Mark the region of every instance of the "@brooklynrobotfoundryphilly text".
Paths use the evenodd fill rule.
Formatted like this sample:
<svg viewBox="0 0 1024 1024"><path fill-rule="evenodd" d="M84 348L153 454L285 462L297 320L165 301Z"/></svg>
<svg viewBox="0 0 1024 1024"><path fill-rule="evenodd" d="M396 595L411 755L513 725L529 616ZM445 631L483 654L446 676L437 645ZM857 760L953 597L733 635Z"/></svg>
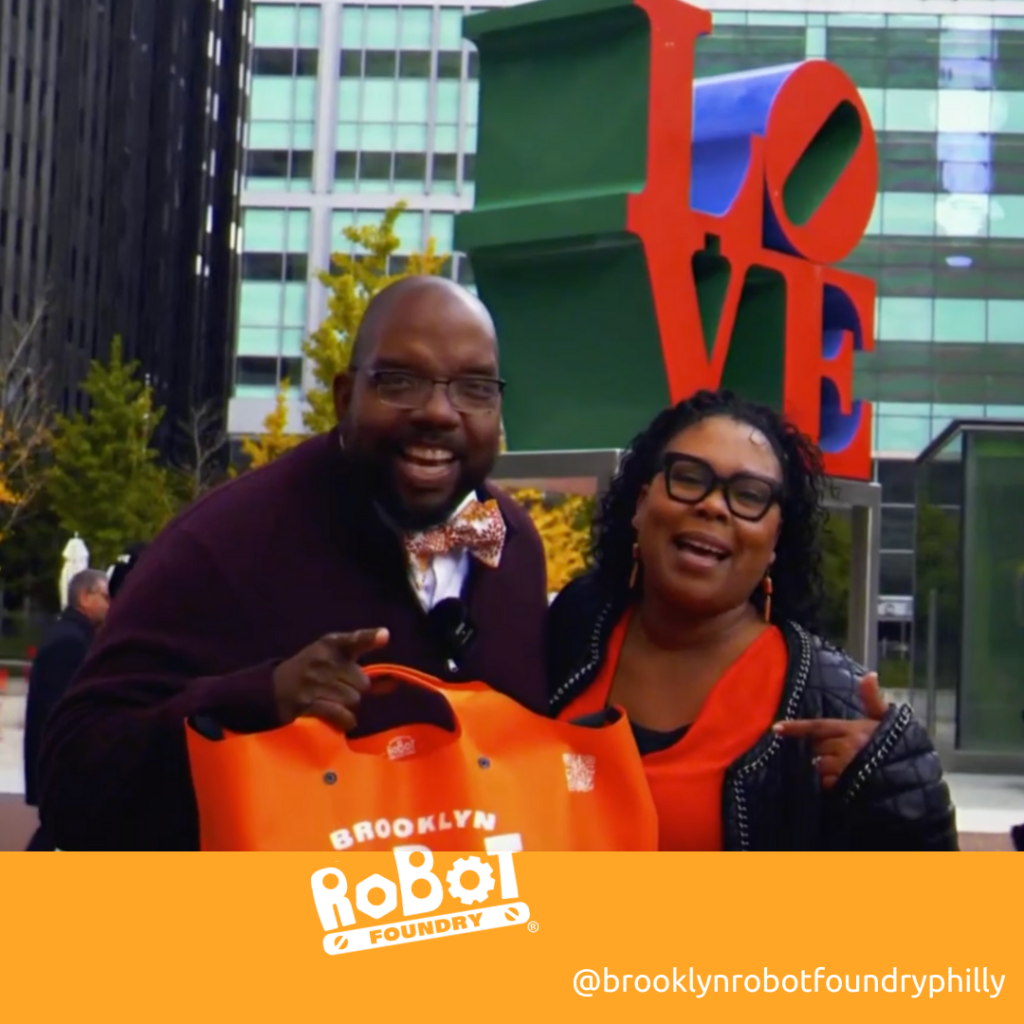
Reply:
<svg viewBox="0 0 1024 1024"><path fill-rule="evenodd" d="M1002 994L1006 976L984 967L965 968L957 971L950 967L943 973L903 973L896 967L874 973L834 972L820 966L810 970L782 971L765 968L759 973L704 973L692 967L686 969L672 968L663 972L629 974L612 972L606 967L603 974L592 968L579 969L573 976L573 990L579 996L589 998L599 994L671 994L690 995L700 999L716 995L751 994L775 995L804 994L858 994L901 995L916 999L926 995L931 999L941 995L966 995L997 998Z"/></svg>

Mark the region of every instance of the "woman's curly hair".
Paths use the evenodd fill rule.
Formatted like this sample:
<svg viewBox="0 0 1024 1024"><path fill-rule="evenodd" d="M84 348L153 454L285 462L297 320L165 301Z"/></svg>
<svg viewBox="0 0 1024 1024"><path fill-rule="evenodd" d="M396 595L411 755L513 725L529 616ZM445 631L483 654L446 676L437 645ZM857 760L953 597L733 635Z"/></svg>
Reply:
<svg viewBox="0 0 1024 1024"><path fill-rule="evenodd" d="M633 439L625 451L616 474L595 515L591 541L591 557L599 581L610 594L620 596L628 592L635 538L632 522L641 489L660 472L662 456L671 439L694 424L711 417L724 416L758 429L769 441L783 469L782 526L772 570L772 621L793 621L812 632L818 630L823 587L820 533L828 515L823 504L825 479L820 449L782 416L766 406L745 400L730 391L702 391L657 415L648 427ZM763 611L763 595L759 587L750 600Z"/></svg>

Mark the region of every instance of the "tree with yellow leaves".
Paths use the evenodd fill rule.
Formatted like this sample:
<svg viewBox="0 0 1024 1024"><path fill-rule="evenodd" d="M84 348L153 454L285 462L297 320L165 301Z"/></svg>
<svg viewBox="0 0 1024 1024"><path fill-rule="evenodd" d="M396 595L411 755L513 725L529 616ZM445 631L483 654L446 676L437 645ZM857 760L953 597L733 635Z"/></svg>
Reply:
<svg viewBox="0 0 1024 1024"><path fill-rule="evenodd" d="M288 432L288 417L287 396L290 382L286 379L281 382L276 396L275 407L264 419L263 432L255 437L246 437L242 443L242 453L248 457L249 462L248 469L255 469L266 465L295 447L304 439L302 435ZM231 476L237 475L232 471Z"/></svg>
<svg viewBox="0 0 1024 1024"><path fill-rule="evenodd" d="M389 273L389 260L397 251L401 243L394 226L407 205L401 201L387 210L379 223L344 229L344 236L358 252L332 255L332 269L318 274L318 280L327 290L328 313L325 319L303 346L304 354L311 365L315 386L305 393L309 408L302 416L306 430L313 433L325 432L336 426L332 389L335 377L347 368L358 328L369 302L379 292L396 281L409 276L436 275L441 273L450 256L436 254L434 240L430 239L424 252L409 256L404 269L397 273Z"/></svg>
<svg viewBox="0 0 1024 1024"><path fill-rule="evenodd" d="M4 450L3 437L5 430L2 414L0 414L0 509L6 519L11 510L19 506L21 502L19 494L12 490L6 482L7 470L4 460L6 454ZM0 543L5 535L0 532Z"/></svg>
<svg viewBox="0 0 1024 1024"><path fill-rule="evenodd" d="M12 505L18 499L14 492L10 490L5 481L5 466L0 462L0 504L7 505ZM2 419L0 419L0 434L2 434L4 427Z"/></svg>
<svg viewBox="0 0 1024 1024"><path fill-rule="evenodd" d="M549 591L556 593L586 569L589 545L590 527L594 506L594 498L580 495L551 496L534 489L517 489L509 493L527 510L541 537L545 551Z"/></svg>

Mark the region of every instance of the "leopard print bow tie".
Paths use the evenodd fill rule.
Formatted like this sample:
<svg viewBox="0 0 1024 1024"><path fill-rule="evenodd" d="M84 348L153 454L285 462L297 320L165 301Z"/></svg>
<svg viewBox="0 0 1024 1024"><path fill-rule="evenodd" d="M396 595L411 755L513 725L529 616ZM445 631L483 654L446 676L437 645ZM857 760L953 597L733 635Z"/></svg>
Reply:
<svg viewBox="0 0 1024 1024"><path fill-rule="evenodd" d="M464 549L483 564L494 569L499 565L506 537L506 525L497 502L492 499L482 503L475 500L443 525L406 536L406 549L421 569L425 569L434 556L448 554L457 549Z"/></svg>

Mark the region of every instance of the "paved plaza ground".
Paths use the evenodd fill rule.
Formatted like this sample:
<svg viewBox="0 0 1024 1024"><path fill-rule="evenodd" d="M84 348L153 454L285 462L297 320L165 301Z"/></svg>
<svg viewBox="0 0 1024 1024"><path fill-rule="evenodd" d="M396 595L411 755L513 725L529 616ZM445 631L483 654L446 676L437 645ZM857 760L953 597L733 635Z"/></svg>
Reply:
<svg viewBox="0 0 1024 1024"><path fill-rule="evenodd" d="M952 774L948 779L957 811L962 850L1010 850L1009 830L1013 825L1024 822L1024 776L1007 776ZM24 706L23 687L12 688L6 695L0 693L0 851L23 850L36 826L35 812L23 803L22 747Z"/></svg>

